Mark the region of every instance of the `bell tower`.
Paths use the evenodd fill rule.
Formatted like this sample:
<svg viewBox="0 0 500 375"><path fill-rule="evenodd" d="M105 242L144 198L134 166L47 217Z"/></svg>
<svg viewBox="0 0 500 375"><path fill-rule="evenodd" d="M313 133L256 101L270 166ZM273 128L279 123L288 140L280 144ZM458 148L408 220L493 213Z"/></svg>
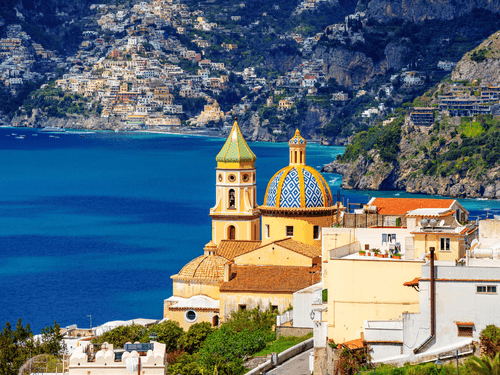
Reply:
<svg viewBox="0 0 500 375"><path fill-rule="evenodd" d="M256 194L256 170L255 165L256 157L244 139L236 120L224 145L216 158L217 163L216 174L216 205L210 209L210 215L212 219L212 241L218 246L222 240L260 240L260 212L257 205Z"/></svg>

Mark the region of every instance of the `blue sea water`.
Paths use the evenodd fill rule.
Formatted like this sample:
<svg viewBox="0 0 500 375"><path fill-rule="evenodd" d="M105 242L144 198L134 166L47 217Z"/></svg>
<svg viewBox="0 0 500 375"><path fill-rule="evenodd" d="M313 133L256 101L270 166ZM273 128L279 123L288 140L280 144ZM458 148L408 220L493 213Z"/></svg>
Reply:
<svg viewBox="0 0 500 375"><path fill-rule="evenodd" d="M225 139L143 133L87 132L69 132L62 134L40 133L32 129L0 128L0 283L0 323L13 322L20 318L36 332L57 320L63 326L74 324L88 328L91 314L94 326L114 319L161 318L164 300L172 294L171 276L190 260L203 253L203 247L211 238L211 223L208 214L215 201L215 158ZM262 203L268 181L276 171L288 164L287 144L249 143L257 158L258 203ZM307 164L319 169L345 150L341 147L325 147L310 143L307 152ZM490 215L500 212L500 201L461 200L473 216L485 217L488 205ZM367 202L368 192L341 191L350 202ZM324 174L334 193L340 189L341 176ZM419 196L394 191L370 192L370 196ZM12 134L25 135L25 139L18 139Z"/></svg>

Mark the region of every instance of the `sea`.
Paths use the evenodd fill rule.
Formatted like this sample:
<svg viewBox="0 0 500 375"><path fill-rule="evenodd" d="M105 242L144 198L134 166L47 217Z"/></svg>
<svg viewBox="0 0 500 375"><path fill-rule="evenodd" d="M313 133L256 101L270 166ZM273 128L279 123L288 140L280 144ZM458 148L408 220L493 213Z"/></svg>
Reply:
<svg viewBox="0 0 500 375"><path fill-rule="evenodd" d="M74 324L86 329L109 321L141 318L162 319L163 301L173 293L171 275L175 274L188 262L203 253L203 246L211 240L211 223L208 210L215 204L216 156L224 143L224 138L133 132L114 132L68 131L64 133L42 133L35 129L2 127L0 133L0 329L7 321L14 325L20 319L36 333L56 321L63 327ZM288 147L286 143L248 142L257 157L257 201L262 204L267 184L275 172L288 164ZM372 196L395 197L427 197L398 191L345 191L341 189L341 177L333 174L323 174L335 196L338 191L344 203L366 203ZM307 164L318 169L344 152L344 147L328 147L310 143L307 148ZM472 219L500 214L500 201L466 199L460 201L471 213Z"/></svg>

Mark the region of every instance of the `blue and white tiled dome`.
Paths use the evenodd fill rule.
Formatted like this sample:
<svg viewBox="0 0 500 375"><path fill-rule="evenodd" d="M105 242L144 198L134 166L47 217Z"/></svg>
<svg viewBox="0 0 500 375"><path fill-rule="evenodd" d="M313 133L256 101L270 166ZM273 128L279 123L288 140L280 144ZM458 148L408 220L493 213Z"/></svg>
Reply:
<svg viewBox="0 0 500 375"><path fill-rule="evenodd" d="M305 165L291 165L282 169L275 174L268 185L264 202L265 206L280 208L306 208L329 207L333 204L331 192L326 182L319 172L313 168Z"/></svg>

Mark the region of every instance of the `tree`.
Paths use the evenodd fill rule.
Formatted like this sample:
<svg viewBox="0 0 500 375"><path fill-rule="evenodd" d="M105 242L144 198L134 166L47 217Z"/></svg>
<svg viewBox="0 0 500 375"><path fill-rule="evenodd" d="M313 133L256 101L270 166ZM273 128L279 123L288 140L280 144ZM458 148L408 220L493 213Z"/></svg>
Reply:
<svg viewBox="0 0 500 375"><path fill-rule="evenodd" d="M144 333L140 341L145 343L150 341L149 337L150 333L155 332L158 337L157 341L166 344L166 349L168 352L172 352L179 348L179 342L184 333L178 322L170 320L156 325L152 327Z"/></svg>
<svg viewBox="0 0 500 375"><path fill-rule="evenodd" d="M206 322L197 323L190 326L188 331L183 335L180 341L180 345L187 353L191 354L199 350L208 336L213 330L210 323Z"/></svg>

